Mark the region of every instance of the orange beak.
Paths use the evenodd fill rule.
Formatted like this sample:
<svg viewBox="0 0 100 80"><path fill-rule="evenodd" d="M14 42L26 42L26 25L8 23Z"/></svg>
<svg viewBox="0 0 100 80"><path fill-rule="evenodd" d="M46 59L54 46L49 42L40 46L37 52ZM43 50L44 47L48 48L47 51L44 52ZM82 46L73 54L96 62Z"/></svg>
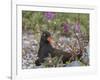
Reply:
<svg viewBox="0 0 100 80"><path fill-rule="evenodd" d="M48 43L52 43L53 40L51 36L50 37L49 36L47 40L50 42Z"/></svg>

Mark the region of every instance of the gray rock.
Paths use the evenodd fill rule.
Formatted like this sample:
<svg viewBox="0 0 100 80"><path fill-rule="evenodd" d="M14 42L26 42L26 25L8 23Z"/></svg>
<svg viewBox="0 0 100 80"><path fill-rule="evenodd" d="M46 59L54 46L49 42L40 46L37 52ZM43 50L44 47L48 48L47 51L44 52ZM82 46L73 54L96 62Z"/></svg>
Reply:
<svg viewBox="0 0 100 80"><path fill-rule="evenodd" d="M79 61L74 61L66 65L68 67L78 66L82 66L83 64Z"/></svg>

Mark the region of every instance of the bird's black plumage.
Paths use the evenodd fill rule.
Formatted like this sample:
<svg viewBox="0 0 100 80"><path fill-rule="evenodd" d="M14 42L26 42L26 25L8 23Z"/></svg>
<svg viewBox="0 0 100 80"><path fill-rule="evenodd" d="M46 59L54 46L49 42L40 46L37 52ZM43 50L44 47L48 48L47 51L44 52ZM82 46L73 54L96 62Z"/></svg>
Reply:
<svg viewBox="0 0 100 80"><path fill-rule="evenodd" d="M38 60L35 61L35 63L37 66L42 65L40 63L44 62L44 58L48 57L50 53L51 55L54 49L53 48L47 39L49 39L47 38L51 36L49 32L46 31L42 33L40 41L40 45L38 53Z"/></svg>

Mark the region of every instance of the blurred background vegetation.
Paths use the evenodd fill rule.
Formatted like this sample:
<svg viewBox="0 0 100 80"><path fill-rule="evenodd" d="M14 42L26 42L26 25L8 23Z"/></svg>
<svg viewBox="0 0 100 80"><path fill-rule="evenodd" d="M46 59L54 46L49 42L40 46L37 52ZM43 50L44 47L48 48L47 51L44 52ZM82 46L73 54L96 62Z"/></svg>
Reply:
<svg viewBox="0 0 100 80"><path fill-rule="evenodd" d="M22 11L22 27L23 31L32 30L34 31L32 32L38 32L42 30L47 30L51 29L55 31L57 30L62 31L61 25L63 25L61 24L67 21L70 25L73 25L75 22L76 18L79 18L80 19L81 31L84 32L88 33L89 31L89 14L83 13L63 13L57 12L53 13L54 17L53 15L53 19L48 19L50 18L46 19L45 14L45 12L39 12L41 11L38 12L34 11L36 12L32 11ZM51 16L52 18L52 15Z"/></svg>

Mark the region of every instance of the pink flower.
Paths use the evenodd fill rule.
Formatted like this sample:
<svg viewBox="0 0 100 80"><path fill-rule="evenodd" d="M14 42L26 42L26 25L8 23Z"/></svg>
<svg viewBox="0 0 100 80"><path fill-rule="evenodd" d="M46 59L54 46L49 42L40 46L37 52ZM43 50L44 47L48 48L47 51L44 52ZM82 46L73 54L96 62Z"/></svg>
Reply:
<svg viewBox="0 0 100 80"><path fill-rule="evenodd" d="M67 22L65 22L64 24L63 22L63 26L62 24L64 31L64 32L68 32L69 28L69 26Z"/></svg>
<svg viewBox="0 0 100 80"><path fill-rule="evenodd" d="M65 22L63 28L64 26L64 32L68 32L69 28L68 29L68 24L66 23Z"/></svg>
<svg viewBox="0 0 100 80"><path fill-rule="evenodd" d="M78 21L75 25L75 31L79 33L80 31L80 23Z"/></svg>
<svg viewBox="0 0 100 80"><path fill-rule="evenodd" d="M50 20L54 19L55 13L53 12L45 12L44 15L48 21L49 20Z"/></svg>

